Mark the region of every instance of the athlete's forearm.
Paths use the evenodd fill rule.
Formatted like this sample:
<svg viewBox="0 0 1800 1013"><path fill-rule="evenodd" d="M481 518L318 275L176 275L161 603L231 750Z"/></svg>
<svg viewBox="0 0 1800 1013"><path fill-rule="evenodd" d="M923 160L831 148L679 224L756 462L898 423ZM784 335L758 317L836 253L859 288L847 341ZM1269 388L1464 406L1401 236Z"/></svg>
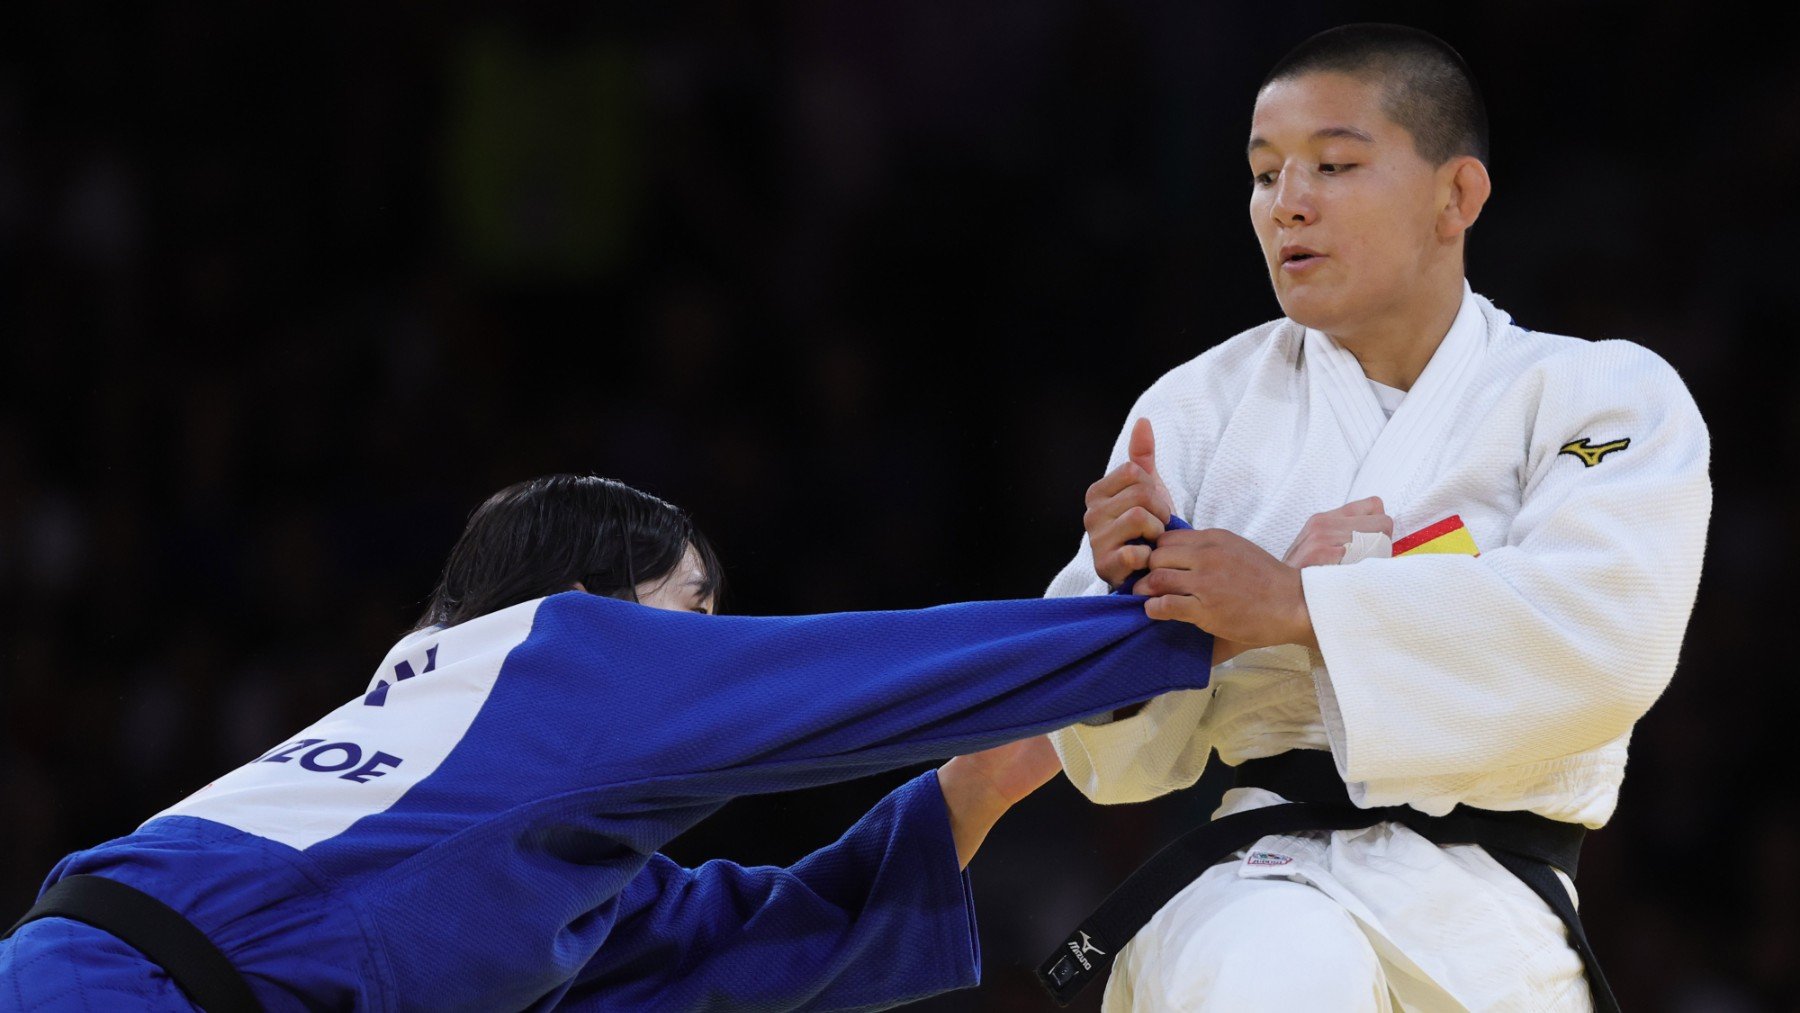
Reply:
<svg viewBox="0 0 1800 1013"><path fill-rule="evenodd" d="M951 759L938 770L938 782L945 799L960 868L966 868L1000 817L1012 806L1055 776L1061 765L1047 737L1038 736Z"/></svg>

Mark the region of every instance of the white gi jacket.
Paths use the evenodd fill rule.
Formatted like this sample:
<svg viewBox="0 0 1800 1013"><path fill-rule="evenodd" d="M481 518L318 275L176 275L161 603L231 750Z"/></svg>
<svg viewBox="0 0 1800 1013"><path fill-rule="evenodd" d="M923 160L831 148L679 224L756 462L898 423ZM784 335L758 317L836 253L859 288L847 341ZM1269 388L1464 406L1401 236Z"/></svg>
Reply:
<svg viewBox="0 0 1800 1013"><path fill-rule="evenodd" d="M1389 420L1355 357L1323 334L1282 319L1245 331L1164 375L1137 400L1108 467L1124 462L1131 422L1148 416L1157 435L1157 466L1179 513L1197 528L1224 527L1281 557L1310 515L1377 494L1394 520L1396 539L1458 516L1479 553L1381 558L1304 570L1303 588L1321 651L1291 645L1249 651L1214 669L1209 688L1159 696L1131 719L1075 725L1052 736L1068 777L1090 799L1107 804L1147 799L1194 784L1213 748L1228 765L1297 748L1329 749L1355 803L1369 807L1404 803L1440 815L1459 803L1601 826L1615 807L1631 731L1671 678L1698 583L1711 498L1706 428L1684 384L1666 361L1629 341L1589 341L1528 330L1466 287L1462 308L1425 370ZM1437 981L1421 1005L1507 1006L1449 965L1406 972ZM1048 590L1050 596L1104 593L1085 540ZM1411 946L1404 927L1364 924L1374 938L1428 966L1442 963L1426 925ZM1445 852L1402 828L1375 828L1333 838L1408 836L1443 860ZM1220 813L1280 801L1264 792L1232 792ZM1438 892L1421 871L1396 890ZM1242 873L1308 878L1303 870L1260 867ZM1256 851L1304 850L1267 837ZM1413 915L1433 908L1431 897L1413 897ZM1520 886L1495 865L1500 890ZM1354 892L1317 885L1349 905ZM1156 921L1133 944L1143 950Z"/></svg>

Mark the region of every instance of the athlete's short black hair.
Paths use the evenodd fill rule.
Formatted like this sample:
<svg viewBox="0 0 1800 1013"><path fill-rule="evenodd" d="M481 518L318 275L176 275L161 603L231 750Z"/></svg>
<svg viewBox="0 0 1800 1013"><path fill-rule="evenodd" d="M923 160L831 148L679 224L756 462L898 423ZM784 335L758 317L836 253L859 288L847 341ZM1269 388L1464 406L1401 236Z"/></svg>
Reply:
<svg viewBox="0 0 1800 1013"><path fill-rule="evenodd" d="M595 476L556 474L517 483L492 495L474 511L449 556L441 579L414 629L437 625L450 626L526 601L571 589L579 581L591 594L636 600L636 587L671 575L691 545L698 555L705 578L702 597L716 597L722 584L722 571L715 552L685 512L663 500L617 481Z"/></svg>
<svg viewBox="0 0 1800 1013"><path fill-rule="evenodd" d="M1472 155L1486 164L1489 156L1488 119L1481 93L1465 61L1450 45L1426 31L1395 24L1363 23L1340 26L1314 35L1289 52L1269 73L1261 86L1315 72L1334 72L1379 82L1384 88L1383 109L1390 119L1408 131L1419 154L1434 166L1461 155Z"/></svg>

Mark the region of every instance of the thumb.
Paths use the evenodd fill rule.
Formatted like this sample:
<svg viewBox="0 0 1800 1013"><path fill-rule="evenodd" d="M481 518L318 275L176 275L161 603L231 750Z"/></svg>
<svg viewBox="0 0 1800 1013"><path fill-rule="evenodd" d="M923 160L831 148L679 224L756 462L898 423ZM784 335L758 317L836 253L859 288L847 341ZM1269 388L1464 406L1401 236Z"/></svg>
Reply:
<svg viewBox="0 0 1800 1013"><path fill-rule="evenodd" d="M1165 524L1174 508L1171 495L1156 468L1155 457L1155 441L1152 425L1148 418L1140 417L1134 425L1128 445L1128 455L1131 461L1149 474L1159 501L1154 511Z"/></svg>
<svg viewBox="0 0 1800 1013"><path fill-rule="evenodd" d="M1128 455L1131 461L1152 475L1156 475L1154 433L1149 419L1140 417L1135 423L1129 440Z"/></svg>

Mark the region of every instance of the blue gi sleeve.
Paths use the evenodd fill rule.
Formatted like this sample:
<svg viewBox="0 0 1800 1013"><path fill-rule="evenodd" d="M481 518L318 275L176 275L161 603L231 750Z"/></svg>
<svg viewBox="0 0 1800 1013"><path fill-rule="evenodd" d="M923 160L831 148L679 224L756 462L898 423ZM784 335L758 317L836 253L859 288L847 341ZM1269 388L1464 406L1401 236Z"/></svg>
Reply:
<svg viewBox="0 0 1800 1013"><path fill-rule="evenodd" d="M373 869L395 852L412 856L362 887L361 897L389 954L462 932L504 942L474 958L393 960L394 992L422 1008L468 1007L471 994L493 1009L555 1004L593 959L611 960L638 945L631 927L615 923L620 899L629 888L653 912L651 883L633 884L663 845L732 798L834 782L1011 741L1171 690L1205 685L1211 639L1189 624L1150 622L1139 599L1109 596L969 603L924 610L786 617L712 616L666 611L570 591L518 607L530 623L521 640L477 665L438 644L437 673L494 671L473 721L438 767L386 807L358 818L351 833L308 847L308 858L334 868ZM693 881L669 882L672 894L694 906L667 910L661 925L674 926L683 911L710 911L738 875L721 866ZM878 993L884 950L835 979ZM782 954L768 947L739 951L771 963L781 967ZM778 878L746 890L796 891L797 882ZM378 711L408 704L397 689ZM422 671L402 685L435 688ZM805 889L828 897L815 875ZM346 713L371 709L358 699Z"/></svg>
<svg viewBox="0 0 1800 1013"><path fill-rule="evenodd" d="M557 740L572 764L592 772L596 785L637 786L628 792L659 806L696 795L718 799L811 786L997 745L1168 692L1206 686L1212 638L1187 623L1150 621L1139 598L1121 596L976 602L919 610L780 617L709 616L659 610L576 592L545 599L528 638L507 659L505 672L531 686L533 711L570 732Z"/></svg>
<svg viewBox="0 0 1800 1013"><path fill-rule="evenodd" d="M945 802L933 770L905 784L882 800L841 838L789 868L745 867L719 860L686 870L658 853L621 895L615 930L556 1008L560 1010L844 1010L880 1008L979 983L979 952L967 879L959 870Z"/></svg>

